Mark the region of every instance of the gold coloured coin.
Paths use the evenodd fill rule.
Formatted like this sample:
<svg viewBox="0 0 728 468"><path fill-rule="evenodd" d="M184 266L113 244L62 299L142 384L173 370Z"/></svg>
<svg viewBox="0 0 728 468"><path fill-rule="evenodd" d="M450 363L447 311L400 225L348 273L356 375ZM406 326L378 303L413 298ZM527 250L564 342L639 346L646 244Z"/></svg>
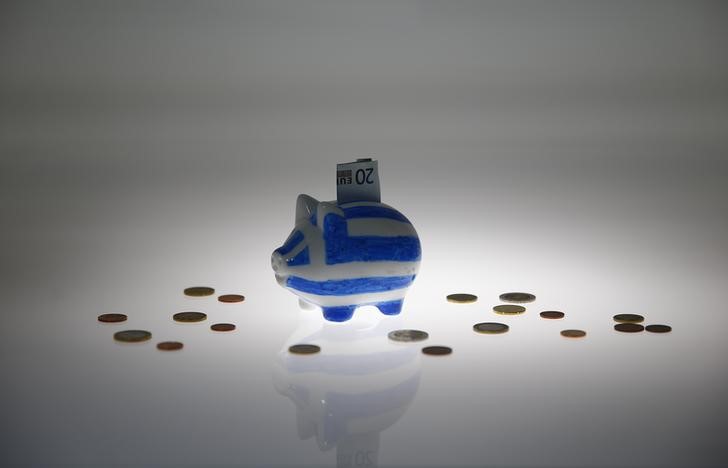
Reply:
<svg viewBox="0 0 728 468"><path fill-rule="evenodd" d="M114 339L117 341L130 343L137 342L142 342L151 339L152 335L149 331L143 330L123 330L125 331L120 331L114 334Z"/></svg>
<svg viewBox="0 0 728 468"><path fill-rule="evenodd" d="M311 344L297 344L289 347L289 352L293 354L301 354L305 355L310 354L314 354L320 352L321 348L319 346Z"/></svg>
<svg viewBox="0 0 728 468"><path fill-rule="evenodd" d="M645 330L652 333L667 333L671 331L672 327L667 325L657 324L646 325Z"/></svg>
<svg viewBox="0 0 728 468"><path fill-rule="evenodd" d="M97 319L101 322L108 323L116 323L123 322L127 320L127 316L125 314L115 313L104 313L106 314L99 315Z"/></svg>
<svg viewBox="0 0 728 468"><path fill-rule="evenodd" d="M535 301L536 297L535 295L529 293L519 292L510 292L499 295L499 299L504 302L519 303L527 303Z"/></svg>
<svg viewBox="0 0 728 468"><path fill-rule="evenodd" d="M644 329L643 325L636 323L627 322L623 323L619 323L614 325L614 329L619 332L632 333L642 332Z"/></svg>
<svg viewBox="0 0 728 468"><path fill-rule="evenodd" d="M539 314L542 318L549 319L560 319L564 318L565 314L563 312L559 311L544 311Z"/></svg>
<svg viewBox="0 0 728 468"><path fill-rule="evenodd" d="M164 342L160 342L159 344L158 342L156 346L158 350L167 351L174 351L182 349L184 345L180 342L174 341L168 341Z"/></svg>
<svg viewBox="0 0 728 468"><path fill-rule="evenodd" d="M463 293L456 293L454 294L450 294L446 296L447 301L453 303L473 303L477 301L477 296L471 294Z"/></svg>
<svg viewBox="0 0 728 468"><path fill-rule="evenodd" d="M427 355L438 356L448 355L452 353L452 348L445 346L430 346L422 348L422 353Z"/></svg>
<svg viewBox="0 0 728 468"><path fill-rule="evenodd" d="M517 305L504 304L502 305L498 305L493 307L493 311L499 314L504 315L515 315L523 313L526 311L525 307Z"/></svg>
<svg viewBox="0 0 728 468"><path fill-rule="evenodd" d="M500 334L505 333L509 330L509 326L505 324L492 322L485 322L483 323L478 323L473 326L474 331L484 334Z"/></svg>
<svg viewBox="0 0 728 468"><path fill-rule="evenodd" d="M246 299L243 295L233 294L224 294L226 295L222 295L218 296L218 300L219 302L228 303L237 303L242 302Z"/></svg>
<svg viewBox="0 0 728 468"><path fill-rule="evenodd" d="M193 287L189 287L184 290L184 295L192 297L203 297L213 295L215 291L214 288L203 286L197 286Z"/></svg>
<svg viewBox="0 0 728 468"><path fill-rule="evenodd" d="M232 331L236 329L236 325L229 323L217 323L210 326L211 330L221 332L225 332Z"/></svg>
<svg viewBox="0 0 728 468"><path fill-rule="evenodd" d="M191 312L183 312L177 313L173 315L173 319L178 322L186 323L190 323L199 322L206 320L207 316L205 313L198 312L194 312L190 311Z"/></svg>
<svg viewBox="0 0 728 468"><path fill-rule="evenodd" d="M559 333L563 336L569 338L581 338L586 336L586 332L582 330L574 329L566 329L568 330L563 330Z"/></svg>
<svg viewBox="0 0 728 468"><path fill-rule="evenodd" d="M634 314L618 314L613 316L613 318L616 322L623 323L640 323L644 321L644 317L642 315Z"/></svg>
<svg viewBox="0 0 728 468"><path fill-rule="evenodd" d="M423 331L411 329L403 329L399 330L396 330L389 332L388 337L391 340L401 342L413 342L422 341L428 338L429 334Z"/></svg>

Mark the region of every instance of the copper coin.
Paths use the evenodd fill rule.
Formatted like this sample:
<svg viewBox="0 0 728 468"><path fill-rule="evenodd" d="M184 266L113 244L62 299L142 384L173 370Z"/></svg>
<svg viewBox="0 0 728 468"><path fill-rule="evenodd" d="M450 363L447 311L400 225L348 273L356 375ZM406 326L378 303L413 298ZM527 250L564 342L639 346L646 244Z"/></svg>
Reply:
<svg viewBox="0 0 728 468"><path fill-rule="evenodd" d="M157 349L164 351L174 351L182 349L184 345L180 342L174 341L168 341L164 342L161 342L156 345Z"/></svg>
<svg viewBox="0 0 728 468"><path fill-rule="evenodd" d="M184 294L188 296L195 297L203 297L213 295L215 291L214 288L202 286L196 286L194 287L189 287L184 290Z"/></svg>
<svg viewBox="0 0 728 468"><path fill-rule="evenodd" d="M544 311L540 313L540 317L547 319L560 319L564 317L565 315L563 312L559 311Z"/></svg>
<svg viewBox="0 0 728 468"><path fill-rule="evenodd" d="M477 301L477 296L471 294L463 293L456 293L445 296L448 302L457 303L473 303Z"/></svg>
<svg viewBox="0 0 728 468"><path fill-rule="evenodd" d="M634 314L618 314L613 316L613 318L616 322L623 323L640 323L644 321L644 317L642 315Z"/></svg>
<svg viewBox="0 0 728 468"><path fill-rule="evenodd" d="M219 302L228 303L235 303L242 302L246 299L243 295L233 294L224 294L226 295L222 295L218 296L218 300Z"/></svg>
<svg viewBox="0 0 728 468"><path fill-rule="evenodd" d="M123 331L120 331L114 334L114 339L118 341L130 343L135 342L142 342L151 339L152 335L151 333L145 330L127 330Z"/></svg>
<svg viewBox="0 0 728 468"><path fill-rule="evenodd" d="M582 330L574 329L566 329L568 330L563 330L559 333L563 336L569 338L580 338L586 336L586 332Z"/></svg>
<svg viewBox="0 0 728 468"><path fill-rule="evenodd" d="M225 332L232 331L236 329L236 325L229 323L217 323L210 326L211 330L221 332Z"/></svg>
<svg viewBox="0 0 728 468"><path fill-rule="evenodd" d="M473 326L474 331L484 334L500 334L505 333L509 330L509 326L505 324L492 322L485 322L483 323L478 323Z"/></svg>
<svg viewBox="0 0 728 468"><path fill-rule="evenodd" d="M644 327L642 325L635 323L619 323L613 326L616 331L628 333L634 333L643 331Z"/></svg>
<svg viewBox="0 0 728 468"><path fill-rule="evenodd" d="M645 328L646 331L654 333L667 333L671 331L672 327L667 325L657 324L650 324L652 325L647 325Z"/></svg>
<svg viewBox="0 0 728 468"><path fill-rule="evenodd" d="M533 294L521 292L510 292L499 295L499 299L504 302L521 303L526 303L535 301L536 297Z"/></svg>
<svg viewBox="0 0 728 468"><path fill-rule="evenodd" d="M437 356L448 355L452 353L452 348L445 346L430 346L422 348L422 354Z"/></svg>
<svg viewBox="0 0 728 468"><path fill-rule="evenodd" d="M198 312L194 312L190 311L191 312L183 312L177 313L173 315L173 319L178 322L188 323L199 322L206 320L207 316L205 313Z"/></svg>
<svg viewBox="0 0 728 468"><path fill-rule="evenodd" d="M297 344L289 347L289 352L293 354L314 354L320 352L321 348L319 346L311 344Z"/></svg>
<svg viewBox="0 0 728 468"><path fill-rule="evenodd" d="M504 315L515 315L523 313L526 311L525 307L517 305L503 304L505 305L498 305L493 307L493 311L499 314Z"/></svg>
<svg viewBox="0 0 728 468"><path fill-rule="evenodd" d="M127 320L127 316L123 314L117 313L107 313L98 316L98 321L106 323L114 323L123 322Z"/></svg>

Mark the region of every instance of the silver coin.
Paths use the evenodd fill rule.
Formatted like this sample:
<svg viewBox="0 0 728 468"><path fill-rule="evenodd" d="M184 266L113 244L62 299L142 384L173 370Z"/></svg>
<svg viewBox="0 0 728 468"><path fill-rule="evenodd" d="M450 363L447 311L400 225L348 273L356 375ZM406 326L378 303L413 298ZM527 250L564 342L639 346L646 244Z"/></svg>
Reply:
<svg viewBox="0 0 728 468"><path fill-rule="evenodd" d="M408 329L403 329L399 330L395 330L388 333L388 338L394 341L403 342L416 342L425 340L429 337L428 333L420 330Z"/></svg>

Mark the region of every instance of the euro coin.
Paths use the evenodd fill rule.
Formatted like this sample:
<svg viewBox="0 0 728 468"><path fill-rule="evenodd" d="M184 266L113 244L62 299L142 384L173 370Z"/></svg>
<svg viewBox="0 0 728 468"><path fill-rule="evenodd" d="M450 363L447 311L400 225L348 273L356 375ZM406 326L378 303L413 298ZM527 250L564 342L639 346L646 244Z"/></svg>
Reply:
<svg viewBox="0 0 728 468"><path fill-rule="evenodd" d="M477 296L471 294L463 293L456 293L445 296L448 302L457 303L473 303L477 301Z"/></svg>
<svg viewBox="0 0 728 468"><path fill-rule="evenodd" d="M428 355L437 356L448 355L452 353L452 348L445 346L430 346L422 348L422 353Z"/></svg>
<svg viewBox="0 0 728 468"><path fill-rule="evenodd" d="M125 342L129 343L136 342L142 342L151 339L152 335L150 332L143 330L126 330L124 331L120 331L114 334L114 339L121 342Z"/></svg>
<svg viewBox="0 0 728 468"><path fill-rule="evenodd" d="M565 315L563 312L559 311L544 311L540 313L540 317L547 319L560 319L564 317Z"/></svg>
<svg viewBox="0 0 728 468"><path fill-rule="evenodd" d="M566 329L568 330L563 330L559 333L563 336L569 338L580 338L586 336L586 332L582 330L574 329Z"/></svg>
<svg viewBox="0 0 728 468"><path fill-rule="evenodd" d="M636 314L618 314L613 316L613 318L616 322L623 323L640 323L644 321L644 317L640 315Z"/></svg>
<svg viewBox="0 0 728 468"><path fill-rule="evenodd" d="M173 315L173 319L178 322L186 323L190 323L199 322L206 320L207 316L205 313L197 312L181 312Z"/></svg>
<svg viewBox="0 0 728 468"><path fill-rule="evenodd" d="M211 330L221 332L225 332L232 331L236 329L236 325L229 323L217 323L210 326Z"/></svg>
<svg viewBox="0 0 728 468"><path fill-rule="evenodd" d="M175 341L167 341L165 342L161 342L156 345L157 349L164 351L174 351L179 350L183 348L183 343Z"/></svg>
<svg viewBox="0 0 728 468"><path fill-rule="evenodd" d="M667 333L671 331L672 327L667 325L657 324L646 325L645 330L652 333Z"/></svg>
<svg viewBox="0 0 728 468"><path fill-rule="evenodd" d="M107 313L98 316L98 321L106 323L114 323L123 322L127 320L127 316L123 314L117 313Z"/></svg>
<svg viewBox="0 0 728 468"><path fill-rule="evenodd" d="M233 294L224 294L226 295L221 295L217 298L219 302L228 303L235 303L242 302L246 299L243 295Z"/></svg>
<svg viewBox="0 0 728 468"><path fill-rule="evenodd" d="M195 297L203 297L213 295L215 291L212 287L199 286L194 287L189 287L184 290L184 294L188 296Z"/></svg>
<svg viewBox="0 0 728 468"><path fill-rule="evenodd" d="M388 333L388 338L394 341L403 342L415 342L422 341L428 338L428 333L423 331L411 329L403 329L399 330L395 330Z"/></svg>
<svg viewBox="0 0 728 468"><path fill-rule="evenodd" d="M636 323L632 323L626 322L628 323L619 323L614 325L614 329L619 332L632 333L640 332L644 330L644 327L641 325Z"/></svg>
<svg viewBox="0 0 728 468"><path fill-rule="evenodd" d="M485 322L483 323L478 323L473 326L474 331L484 334L501 334L506 332L509 330L509 326L505 324L492 322Z"/></svg>
<svg viewBox="0 0 728 468"><path fill-rule="evenodd" d="M311 344L297 344L289 347L289 352L293 354L314 354L320 352L321 348L319 346Z"/></svg>
<svg viewBox="0 0 728 468"><path fill-rule="evenodd" d="M526 303L535 301L536 298L533 294L521 292L510 292L499 295L499 299L504 302L519 303Z"/></svg>
<svg viewBox="0 0 728 468"><path fill-rule="evenodd" d="M526 311L525 307L517 305L503 304L505 305L498 305L493 307L493 311L499 314L504 315L515 315L523 313Z"/></svg>

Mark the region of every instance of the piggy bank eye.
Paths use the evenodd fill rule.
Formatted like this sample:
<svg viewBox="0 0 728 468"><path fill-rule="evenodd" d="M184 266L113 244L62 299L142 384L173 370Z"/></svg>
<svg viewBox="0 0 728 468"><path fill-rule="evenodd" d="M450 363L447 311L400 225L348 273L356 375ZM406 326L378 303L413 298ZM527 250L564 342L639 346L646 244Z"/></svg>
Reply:
<svg viewBox="0 0 728 468"><path fill-rule="evenodd" d="M282 255L286 255L292 251L304 238L303 234L297 230L292 233L280 248L276 249L276 253L277 252Z"/></svg>
<svg viewBox="0 0 728 468"><path fill-rule="evenodd" d="M309 249L310 248L306 247L293 257L286 261L288 266L297 266L306 265L310 263L309 254Z"/></svg>

